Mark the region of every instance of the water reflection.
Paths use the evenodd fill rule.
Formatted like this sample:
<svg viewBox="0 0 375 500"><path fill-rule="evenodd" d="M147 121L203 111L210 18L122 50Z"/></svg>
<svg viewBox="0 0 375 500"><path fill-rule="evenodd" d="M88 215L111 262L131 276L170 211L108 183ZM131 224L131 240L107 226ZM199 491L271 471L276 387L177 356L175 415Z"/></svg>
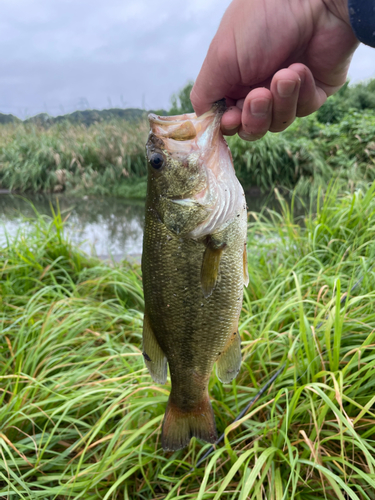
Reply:
<svg viewBox="0 0 375 500"><path fill-rule="evenodd" d="M5 241L5 232L13 237L21 227L27 230L27 223L22 217L34 218L35 214L33 206L41 214L51 215L51 204L56 211L58 204L64 217L69 215L65 227L69 239L80 246L85 252L103 257L111 256L117 260L126 255L141 255L142 246L144 211L144 204L116 198L73 198L65 196L34 196L22 197L10 195L0 194L0 244Z"/></svg>
<svg viewBox="0 0 375 500"><path fill-rule="evenodd" d="M46 195L23 197L0 193L0 245L5 242L5 233L13 237L20 228L27 230L28 223L22 217L35 217L34 207L41 214L51 215L51 204L56 211L58 203L64 216L69 216L65 227L68 236L75 244L79 244L83 251L104 258L110 256L118 261L125 256L135 256L138 260L142 250L142 243L144 216L144 203L115 198L94 198L90 197L74 198L63 195L44 196ZM279 211L279 204L273 195L262 195L257 189L247 193L248 211L260 212L266 206Z"/></svg>

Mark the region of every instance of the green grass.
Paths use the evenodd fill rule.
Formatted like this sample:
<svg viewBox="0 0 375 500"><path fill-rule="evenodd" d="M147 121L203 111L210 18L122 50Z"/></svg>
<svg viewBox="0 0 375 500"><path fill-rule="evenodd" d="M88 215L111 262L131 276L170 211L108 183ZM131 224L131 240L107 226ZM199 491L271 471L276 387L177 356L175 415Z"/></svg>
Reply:
<svg viewBox="0 0 375 500"><path fill-rule="evenodd" d="M30 123L12 124L0 126L0 187L21 192L53 192L68 191L69 193L120 196L137 198L145 196L147 167L146 166L144 148L148 132L148 125L146 121L128 122L123 119L93 124L89 127L64 122L55 124L47 128Z"/></svg>
<svg viewBox="0 0 375 500"><path fill-rule="evenodd" d="M0 251L0 498L21 499L108 499L261 500L375 499L375 404L374 387L375 365L375 301L373 264L375 251L375 186L340 196L334 186L303 221L294 219L288 205L282 201L283 215L270 211L250 215L248 251L250 282L245 294L240 326L244 361L238 378L230 385L222 385L213 372L209 385L218 431L226 434L224 443L195 471L189 471L210 446L194 439L187 449L172 453L163 452L160 445L161 424L170 386L154 385L144 366L140 350L143 304L140 269L124 263L114 266L86 257L66 240L60 214L50 219L40 217L28 234L20 234ZM285 361L286 369L246 416L233 425L229 423ZM340 306L341 297L362 277L362 282Z"/></svg>
<svg viewBox="0 0 375 500"><path fill-rule="evenodd" d="M86 126L67 122L56 123L47 128L31 123L0 125L0 188L14 190L18 192L66 192L76 195L86 194L144 198L146 194L146 179L147 169L144 149L149 127L146 119L133 122L118 119ZM256 186L267 192L275 187L294 189L301 195L316 193L320 187L326 188L332 178L337 178L344 189L352 190L375 180L375 110L368 109L363 111L350 110L341 116L339 123L321 124L316 114L296 121L288 130L279 134L267 134L263 139L251 143L243 141L237 136L228 138L237 175L245 188Z"/></svg>

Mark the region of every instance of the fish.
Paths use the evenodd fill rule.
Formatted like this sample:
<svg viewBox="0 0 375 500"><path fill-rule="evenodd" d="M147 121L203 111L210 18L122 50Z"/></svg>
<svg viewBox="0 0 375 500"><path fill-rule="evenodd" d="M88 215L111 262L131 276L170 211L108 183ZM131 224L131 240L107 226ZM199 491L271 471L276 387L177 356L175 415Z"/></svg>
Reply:
<svg viewBox="0 0 375 500"><path fill-rule="evenodd" d="M142 274L145 304L143 331L143 354L145 363L154 382L165 385L169 366L171 389L163 421L161 443L164 450L174 451L186 447L193 436L211 443L216 442L217 434L214 415L208 392L209 379L215 362L217 376L222 383L228 383L237 376L241 363L241 342L238 325L243 298L243 289L249 282L246 250L247 230L247 208L243 189L235 174L231 153L220 129L220 122L226 103L219 100L209 111L198 117L193 113L171 116L149 115L150 131L146 146L148 174L142 261Z"/></svg>

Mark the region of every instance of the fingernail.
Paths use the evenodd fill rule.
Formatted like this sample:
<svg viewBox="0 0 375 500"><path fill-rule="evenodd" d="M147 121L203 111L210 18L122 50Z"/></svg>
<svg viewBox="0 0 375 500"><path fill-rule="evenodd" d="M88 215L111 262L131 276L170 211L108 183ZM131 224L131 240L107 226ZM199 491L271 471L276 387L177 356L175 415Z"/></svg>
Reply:
<svg viewBox="0 0 375 500"><path fill-rule="evenodd" d="M241 129L238 133L239 137L244 140L246 141L250 141L251 142L256 140L261 137L262 137L261 135L259 136L251 134L248 134L246 133L242 130Z"/></svg>
<svg viewBox="0 0 375 500"><path fill-rule="evenodd" d="M296 87L297 82L293 80L279 80L277 84L277 89L279 96L284 98L286 97L290 97L293 93Z"/></svg>
<svg viewBox="0 0 375 500"><path fill-rule="evenodd" d="M270 99L258 98L256 99L251 100L250 108L252 116L261 117L266 116L270 108Z"/></svg>
<svg viewBox="0 0 375 500"><path fill-rule="evenodd" d="M244 98L242 99L240 99L236 101L236 107L237 107L241 110L243 109L243 105L245 100Z"/></svg>

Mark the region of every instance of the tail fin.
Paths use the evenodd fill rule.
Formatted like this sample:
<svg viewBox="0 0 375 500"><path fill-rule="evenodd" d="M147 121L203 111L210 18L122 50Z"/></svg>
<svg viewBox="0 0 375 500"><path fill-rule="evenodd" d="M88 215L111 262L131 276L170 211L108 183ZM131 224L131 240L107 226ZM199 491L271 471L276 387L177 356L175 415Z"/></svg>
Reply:
<svg viewBox="0 0 375 500"><path fill-rule="evenodd" d="M214 443L217 439L217 434L213 411L208 394L206 398L198 404L193 411L184 411L178 407L169 399L163 423L162 434L162 446L164 450L175 451L185 447L189 444L191 438L194 436L210 443Z"/></svg>

